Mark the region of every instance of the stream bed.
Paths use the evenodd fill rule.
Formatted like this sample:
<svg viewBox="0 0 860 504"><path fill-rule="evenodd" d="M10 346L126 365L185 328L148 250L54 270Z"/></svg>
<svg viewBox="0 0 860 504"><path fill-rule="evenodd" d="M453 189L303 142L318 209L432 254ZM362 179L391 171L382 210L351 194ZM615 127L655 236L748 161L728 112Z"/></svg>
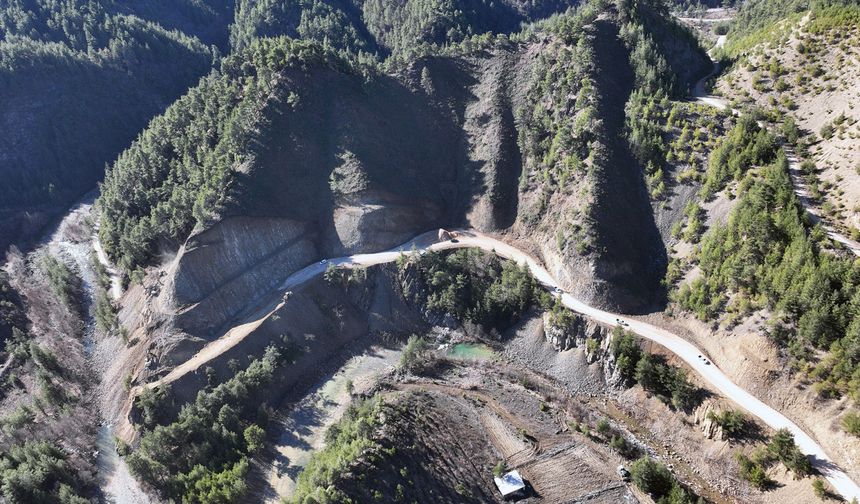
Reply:
<svg viewBox="0 0 860 504"><path fill-rule="evenodd" d="M280 503L282 498L289 498L294 492L298 475L310 460L314 452L323 448L325 444L325 431L342 417L351 402L350 383L354 392L361 392L372 387L380 376L393 370L399 361L402 350L373 347L351 358L336 371L326 376L313 387L302 400L289 410L284 418L276 420L273 428L277 433L278 441L274 449L276 456L267 478L268 488L264 496L266 502Z"/></svg>
<svg viewBox="0 0 860 504"><path fill-rule="evenodd" d="M74 266L81 279L82 300L85 316L85 325L82 342L85 354L92 370L100 381L104 371L115 356L102 346L113 346L96 333L94 311L97 283L91 262L95 258L99 260L109 269L112 284L111 297L116 300L122 293L118 275L108 262L93 232L89 227L92 217L92 206L98 192L93 191L76 203L47 236L43 245L47 251ZM125 462L116 451L112 427L109 423L101 423L96 434L96 463L98 484L104 502L123 504L144 504L152 501L142 490L139 484L131 475ZM103 391L100 385L94 392L98 397Z"/></svg>

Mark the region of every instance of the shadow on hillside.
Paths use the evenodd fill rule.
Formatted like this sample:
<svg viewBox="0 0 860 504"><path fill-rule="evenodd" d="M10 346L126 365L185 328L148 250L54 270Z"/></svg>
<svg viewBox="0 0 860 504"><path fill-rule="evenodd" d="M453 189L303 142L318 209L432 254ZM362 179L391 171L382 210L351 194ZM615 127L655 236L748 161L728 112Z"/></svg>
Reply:
<svg viewBox="0 0 860 504"><path fill-rule="evenodd" d="M665 308L666 296L661 284L669 260L652 212L642 170L631 154L625 138L625 104L633 89L635 74L629 63L629 54L619 36L619 29L611 20L600 19L595 22L595 44L598 69L596 73L600 99L598 106L604 125L602 136L607 147L602 171L596 175L597 197L593 212L597 234L597 247L601 252L596 267L597 276L606 280L608 292L604 294L606 304L626 313L641 314Z"/></svg>

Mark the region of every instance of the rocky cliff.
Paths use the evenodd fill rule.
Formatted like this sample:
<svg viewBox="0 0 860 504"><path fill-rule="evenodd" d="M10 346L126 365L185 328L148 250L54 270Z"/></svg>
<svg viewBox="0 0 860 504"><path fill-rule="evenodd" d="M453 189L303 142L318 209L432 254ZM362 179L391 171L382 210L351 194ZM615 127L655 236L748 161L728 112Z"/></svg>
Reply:
<svg viewBox="0 0 860 504"><path fill-rule="evenodd" d="M226 324L283 282L285 278L313 260L318 255L312 240L313 234L303 223L282 219L268 219L237 217L223 220L211 228L192 235L180 249L176 257L166 268L166 282L156 303L166 313L174 313L176 328L209 339L221 334Z"/></svg>

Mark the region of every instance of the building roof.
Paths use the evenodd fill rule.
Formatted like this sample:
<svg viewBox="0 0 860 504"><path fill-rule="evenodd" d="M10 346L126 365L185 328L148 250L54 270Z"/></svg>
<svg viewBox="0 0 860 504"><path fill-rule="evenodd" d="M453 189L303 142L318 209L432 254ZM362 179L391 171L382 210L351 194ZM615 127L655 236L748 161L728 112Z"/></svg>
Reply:
<svg viewBox="0 0 860 504"><path fill-rule="evenodd" d="M500 478L496 477L494 481L499 491L501 492L502 496L506 496L524 489L525 485L523 478L517 470L514 470L507 473Z"/></svg>

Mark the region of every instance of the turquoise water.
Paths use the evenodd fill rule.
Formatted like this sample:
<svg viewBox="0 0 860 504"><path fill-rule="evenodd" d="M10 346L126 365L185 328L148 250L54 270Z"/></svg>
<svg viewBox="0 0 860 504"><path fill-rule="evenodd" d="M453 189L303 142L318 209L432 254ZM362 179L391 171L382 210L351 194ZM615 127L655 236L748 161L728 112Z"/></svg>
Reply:
<svg viewBox="0 0 860 504"><path fill-rule="evenodd" d="M455 345L449 350L448 355L454 358L468 360L490 360L496 358L496 352L488 346L483 344L469 343L461 343Z"/></svg>

